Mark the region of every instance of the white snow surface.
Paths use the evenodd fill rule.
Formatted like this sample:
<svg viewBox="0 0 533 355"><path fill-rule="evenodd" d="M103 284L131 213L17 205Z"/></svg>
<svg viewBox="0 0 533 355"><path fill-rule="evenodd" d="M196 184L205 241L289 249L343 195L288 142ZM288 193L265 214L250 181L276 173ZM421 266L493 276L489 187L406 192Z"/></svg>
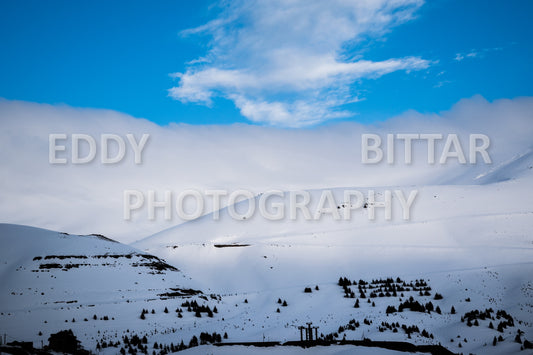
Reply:
<svg viewBox="0 0 533 355"><path fill-rule="evenodd" d="M417 344L441 344L453 352L485 354L520 353L520 344L513 342L519 328L523 332L522 339L533 340L533 166L532 152L526 152L509 162L480 175L474 185L444 185L375 187L379 194L386 189L419 190L410 221L402 220L398 208L393 208L393 220L385 221L381 210L374 221L368 221L368 209L354 210L351 221L336 221L326 214L318 221L291 220L269 221L258 215L251 219L238 221L229 217L227 209L221 210L219 221L208 215L155 234L129 246L92 236L77 236L17 225L0 224L0 236L3 246L0 250L0 332L12 340L34 341L34 345L47 344L48 335L64 329L72 329L87 350L96 351L96 340L116 341L126 334L147 335L150 352L154 343L177 344L203 332L227 334L230 342L299 340L298 327L312 321L323 334L334 333L354 319L361 324L357 329L344 331L337 338L406 341ZM403 296L371 298L375 306L360 298L360 308L354 308L354 299L346 298L337 280L342 276L354 281L399 277L407 282L423 279L431 286L431 297L410 291ZM396 353L379 349L348 346L306 348L253 348L258 353ZM410 296L422 303L431 302L442 310L442 314L405 311L386 315L388 304L396 307ZM185 309L180 319L175 311L187 299L218 309L213 317L196 317ZM416 325L434 335L433 340L414 332L409 340L405 332L378 331L382 322ZM479 320L479 326L469 326L460 319L467 311L494 309L493 320ZM250 353L246 346L219 347L202 345L184 353ZM164 270L160 273L142 264L147 262L146 254L158 256L180 271ZM159 296L173 288L202 290L205 296L168 298ZM487 326L492 321L495 327L501 321L495 313L502 309L512 316L515 324L500 332ZM344 188L335 188L334 193L341 210ZM43 263L58 263L62 268L40 269ZM312 190L312 209L322 191ZM100 351L107 354L119 353L113 346ZM44 258L54 256L87 256L83 258ZM502 335L503 341L493 346L493 338ZM150 311L143 320L139 317L143 308ZM65 269L65 264L89 264ZM443 295L443 300L434 300L435 292ZM239 203L238 209L246 208L249 201ZM348 187L366 193L369 188ZM277 303L278 299L286 300L287 308ZM312 293L303 293L306 287L312 288ZM122 257L96 257L108 254ZM453 305L457 314L449 313Z"/></svg>

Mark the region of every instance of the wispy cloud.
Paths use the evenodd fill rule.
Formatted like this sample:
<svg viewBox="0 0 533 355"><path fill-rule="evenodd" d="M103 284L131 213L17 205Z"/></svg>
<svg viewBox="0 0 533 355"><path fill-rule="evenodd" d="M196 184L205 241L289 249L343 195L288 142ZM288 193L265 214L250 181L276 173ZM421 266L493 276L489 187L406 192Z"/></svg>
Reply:
<svg viewBox="0 0 533 355"><path fill-rule="evenodd" d="M455 61L461 61L465 59L466 58L483 58L488 52L500 51L504 49L501 47L490 47L492 48L472 49L468 52L456 53L456 54L454 58Z"/></svg>
<svg viewBox="0 0 533 355"><path fill-rule="evenodd" d="M460 54L462 53L457 53L454 59L456 61L462 61L464 59L464 55Z"/></svg>
<svg viewBox="0 0 533 355"><path fill-rule="evenodd" d="M172 75L179 81L177 86L169 90L170 96L180 101L211 105L214 97L222 97L233 101L243 116L254 122L271 125L296 127L309 125L353 114L338 107L357 100L357 91L353 84L367 78L378 78L391 72L427 69L431 62L419 57L392 58L380 61L347 58L368 37L382 37L395 26L413 19L416 11L423 4L423 0L380 0L349 2L338 0L325 2L300 0L290 1L275 0L271 1L238 1L223 5L220 15L212 21L199 27L182 31L184 36L206 34L212 37L209 53L199 61L190 62L187 71Z"/></svg>
<svg viewBox="0 0 533 355"><path fill-rule="evenodd" d="M438 81L433 87L434 88L440 88L446 85L451 83L451 81L449 80L440 80L442 81Z"/></svg>

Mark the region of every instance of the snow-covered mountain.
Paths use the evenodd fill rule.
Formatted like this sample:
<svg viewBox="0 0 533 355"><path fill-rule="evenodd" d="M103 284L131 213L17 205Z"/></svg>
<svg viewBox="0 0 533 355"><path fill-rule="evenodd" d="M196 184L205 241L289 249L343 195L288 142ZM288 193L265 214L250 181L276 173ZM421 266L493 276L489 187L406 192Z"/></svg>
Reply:
<svg viewBox="0 0 533 355"><path fill-rule="evenodd" d="M401 189L407 196L411 190L419 190L412 207L410 220L402 220L402 212L393 195L392 221L385 220L382 209L377 209L376 220L368 220L369 209L361 208L354 210L350 220L336 220L325 214L317 221L283 219L278 221L267 220L257 213L247 220L237 220L231 217L227 208L221 209L219 220L210 214L189 222L181 224L134 243L135 247L162 257L172 262L179 262L185 272L199 283L198 287L222 289L228 292L285 286L308 279L325 282L338 273L357 270L367 276L390 272L392 264L394 272L411 273L419 271L422 263L426 272L533 261L531 250L533 240L530 231L533 226L533 168L533 156L530 152L514 160L490 171L478 179L482 184L357 188L337 188L332 190L341 213L348 203L343 198L344 190L357 190L366 195L369 189L376 190L376 200L383 200L383 191ZM315 211L322 190L311 190L310 211ZM247 210L249 201L239 202L240 210ZM244 247L220 248L228 244L248 245ZM289 206L288 192L282 201ZM238 281L233 277L237 272L240 276ZM257 204L258 196L252 203Z"/></svg>
<svg viewBox="0 0 533 355"><path fill-rule="evenodd" d="M292 220L269 221L256 214L254 218L239 221L231 218L227 208L220 211L220 220L208 215L166 230L127 246L98 235L81 236L16 225L0 224L0 284L0 334L6 334L8 340L32 341L36 347L47 343L48 335L70 328L90 351L112 354L128 348L124 337L147 337L146 352L169 353L182 341L187 345L192 337L208 334L228 335L222 342L299 341L301 327L311 322L325 338L354 340L401 341L419 345L440 344L454 353L519 353L524 345L514 342L517 334L522 342L533 339L533 204L533 157L529 152L482 174L470 184L376 187L377 199L382 199L384 190L419 191L409 221L404 221L398 209L393 209L392 220L386 221L381 210L374 221L368 219L369 208L357 208L349 221L337 221L324 213L318 221ZM185 353L232 353L249 351L248 346L220 347L206 345L189 349ZM340 212L348 205L343 196L344 187L332 190ZM354 345L346 346L313 350L328 353L352 352ZM322 190L311 190L310 211L315 211ZM262 350L266 353L303 351L296 348L278 347ZM383 349L357 347L360 352L383 353ZM250 201L242 201L235 208L244 210ZM368 188L349 187L367 194Z"/></svg>
<svg viewBox="0 0 533 355"><path fill-rule="evenodd" d="M6 334L7 341L33 341L35 346L40 346L42 341L47 344L49 335L64 329L72 329L87 349L95 349L98 340L104 339L116 341L121 334L137 334L141 337L154 327L151 313L145 316L146 320L140 320L143 308L163 313L162 303L183 295L189 296L202 293L188 288L189 279L175 267L154 256L99 235L81 236L18 225L0 224L0 282L2 286L0 297L0 331L2 335ZM160 318L157 323L158 331L164 331L165 322ZM176 317L174 301L172 312L173 318Z"/></svg>
<svg viewBox="0 0 533 355"><path fill-rule="evenodd" d="M518 351L521 347L511 344L518 328L532 339L533 289L533 204L533 157L529 152L487 172L469 185L448 185L393 187L375 187L378 194L386 189L402 189L406 194L413 189L419 190L410 221L402 221L400 213L393 213L392 221L385 221L381 214L373 222L368 219L368 209L362 208L354 211L351 221L336 221L325 215L318 221L291 220L269 221L257 215L244 221L231 218L227 208L220 211L220 219L216 220L210 215L176 226L135 243L136 247L182 265L182 270L193 278L196 287L217 292L242 294L260 305L253 310L256 319L267 319L271 310L270 300L286 296L294 306L284 323L293 329L300 323L309 321L333 332L343 321L368 317L374 319L374 324L383 321L412 319L415 323L434 330L437 341L458 352L497 353ZM446 296L439 306L449 311L452 304L460 315L418 317L385 315L386 307L392 301L379 299L375 304L381 309L353 309L353 300L338 299L335 283L340 275L356 280L369 280L387 277L415 280L421 278L430 279L433 288ZM479 332L461 323L461 315L476 309L508 310L522 324L508 330L504 337L508 342L496 348L492 346L493 336L498 334L487 330L488 323ZM251 336L256 339L265 333L272 338L290 339L275 321L265 321L260 331ZM375 339L391 339L391 335L381 333L377 325L348 334L347 338L360 339L363 335ZM344 209L343 188L333 189L338 208ZM310 211L314 210L322 190L313 190ZM321 291L311 295L302 295L302 289L319 285ZM468 338L468 343L449 340L461 334ZM392 335L395 340L406 340L406 335ZM245 211L249 202L241 202L238 207ZM352 188L365 193L369 189Z"/></svg>

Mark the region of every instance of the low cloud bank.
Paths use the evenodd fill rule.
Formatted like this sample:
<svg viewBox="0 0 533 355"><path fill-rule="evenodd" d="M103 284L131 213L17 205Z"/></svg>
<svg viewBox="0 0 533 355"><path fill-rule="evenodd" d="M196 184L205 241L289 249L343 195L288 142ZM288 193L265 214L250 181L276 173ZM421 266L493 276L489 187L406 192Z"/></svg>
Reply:
<svg viewBox="0 0 533 355"><path fill-rule="evenodd" d="M131 242L180 222L176 216L172 221L148 221L146 213L128 222L123 220L123 190L155 190L161 199L165 190L180 192L186 189L249 189L258 193L270 189L290 190L347 186L361 187L442 184L474 184L476 176L530 149L533 132L533 97L489 102L479 96L461 101L448 111L437 114L410 112L375 125L363 125L356 123L342 123L306 129L286 129L248 125L208 126L171 125L164 127L114 111L76 108L5 100L0 100L0 155L2 163L0 193L1 222L26 224L75 233L101 233L124 242ZM473 133L486 134L491 140L489 151L493 164L486 165L480 161L476 165L460 164L453 158L445 164L427 164L427 144L421 141L413 142L413 164L404 164L402 141L396 140L395 164L388 165L385 158L380 164L370 165L361 163L361 136L364 132L378 134L385 140L387 134L419 133L457 134L464 149L468 149L468 136ZM75 133L88 134L96 139L98 152L94 161L89 164L53 165L49 163L49 135L54 133L67 134L66 152L58 152L58 156L69 157L71 135ZM100 136L107 133L119 135L128 143L126 135L131 133L139 140L144 133L151 134L143 153L143 163L136 166L132 150L127 146L125 158L118 164L105 165L100 162ZM444 139L435 144L437 162L444 145Z"/></svg>

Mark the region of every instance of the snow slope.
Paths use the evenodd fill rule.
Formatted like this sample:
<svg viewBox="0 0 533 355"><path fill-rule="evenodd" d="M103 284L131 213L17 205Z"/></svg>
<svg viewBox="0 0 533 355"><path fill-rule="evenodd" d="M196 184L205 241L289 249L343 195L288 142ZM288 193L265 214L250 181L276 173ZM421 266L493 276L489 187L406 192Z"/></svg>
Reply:
<svg viewBox="0 0 533 355"><path fill-rule="evenodd" d="M299 339L299 327L311 321L324 336L357 340L406 341L416 344L441 344L454 352L485 354L520 353L520 345L513 340L520 330L522 339L533 340L533 197L532 154L527 153L485 173L471 185L375 187L379 201L385 189L418 190L410 221L402 220L397 199L393 198L393 219L387 222L379 209L375 222L368 219L369 208L354 209L352 219L337 221L322 212L319 221L291 220L269 221L256 214L254 218L239 220L230 219L227 208L220 211L219 221L208 215L161 232L128 246L97 236L78 236L17 225L0 224L0 239L4 247L0 251L0 334L6 333L9 340L33 341L34 345L47 344L48 335L64 329L72 329L87 350L114 355L124 346L123 336L147 336L147 350L156 350L154 344L185 343L202 332L227 334L229 342L291 341ZM383 353L373 348L334 347L303 349L278 348L260 349L265 353L301 352L322 353ZM411 297L420 304L438 306L441 312L386 312L388 306L398 307ZM203 345L185 353L234 353L249 351L246 346L218 347ZM356 282L361 279L375 289L365 288L363 299L356 285L349 285L353 299L337 282L341 276ZM411 285L393 295L376 280L402 278L395 286ZM465 320L468 311L491 309L489 319L476 319L478 326ZM188 311L185 301L218 309L212 316ZM343 187L333 190L339 212L344 210ZM314 213L321 190L313 190L310 208ZM506 319L508 314L513 321L498 331L498 325ZM104 342L114 342L119 346L96 349ZM419 328L408 335L401 326ZM238 203L237 210L245 210L249 201ZM495 347L492 339L502 336ZM367 194L367 189L350 188ZM142 309L149 311L141 320ZM438 292L443 299L434 299ZM353 307L358 298L360 307Z"/></svg>
<svg viewBox="0 0 533 355"><path fill-rule="evenodd" d="M166 230L132 244L136 247L180 264L185 272L203 288L211 288L228 292L284 287L310 279L320 282L332 280L332 276L356 269L365 276L390 272L392 264L394 271L408 274L419 271L421 263L427 272L480 267L503 264L526 263L533 261L532 255L533 193L532 155L528 154L527 165L522 158L517 161L523 169L514 169L517 178L497 183L478 185L413 186L405 187L375 187L380 201L385 189L401 189L406 196L413 189L419 190L412 208L410 221L403 220L397 199L393 196L392 221L386 221L382 209L377 209L377 220L368 220L369 209L361 208L354 210L350 220L337 221L325 214L317 221L283 219L279 221L267 220L257 213L246 221L231 218L227 208L220 211L220 220L215 220L211 214ZM338 188L333 190L337 204L342 212L344 204L343 191L356 189L366 195L368 189ZM508 164L485 175L485 181L499 181ZM314 212L322 190L313 190L310 210ZM229 248L214 247L231 243L250 246ZM248 207L248 201L238 203L243 211ZM288 193L283 200L288 207Z"/></svg>
<svg viewBox="0 0 533 355"><path fill-rule="evenodd" d="M72 328L88 348L94 348L98 334L121 332L127 328L145 330L147 325L138 318L143 308L156 308L160 311L161 294L172 292L187 285L189 279L176 268L155 257L123 244L118 243L101 236L92 235L86 236L71 235L30 227L0 223L0 240L3 246L0 250L0 333L7 334L8 341L16 340L33 341L35 346L40 346L42 340L47 344L48 335L64 329Z"/></svg>
<svg viewBox="0 0 533 355"><path fill-rule="evenodd" d="M402 220L398 208L393 209L393 221L385 221L381 212L375 221L368 221L368 209L356 209L351 221L335 221L325 214L320 221L289 220L269 221L258 215L246 220L235 220L230 217L227 209L221 210L219 221L210 215L176 226L133 244L136 247L182 265L183 271L192 277L195 287L237 297L241 308L244 297L249 301L242 316L232 319L242 330L239 339L246 340L270 339L293 340L298 333L297 326L309 321L320 325L324 333L333 332L351 319L372 318L377 325L384 320L415 323L432 331L436 340L454 351L481 353L512 353L520 350L520 346L512 341L518 329L525 332L528 339L533 339L533 235L533 193L532 154L528 152L503 165L494 168L469 185L412 186L404 187L375 187L376 191L400 189L407 194L412 189L420 190L409 221ZM385 307L399 302L391 302L388 298L376 300L376 308L354 309L352 299L343 299L335 283L340 275L357 280L400 276L403 280L430 279L433 288L446 296L439 304L447 314L440 315L402 314L385 316ZM506 329L504 335L488 328L488 322L478 327L469 327L460 321L461 316L473 309L505 310L515 317L516 327ZM352 340L360 338L406 340L405 333L384 334L374 325L348 335ZM273 313L277 297L285 298L291 306L279 315ZM342 210L344 189L334 189L336 201ZM315 207L322 190L313 190L311 212ZM303 288L320 285L320 291L312 294L303 294ZM492 337L501 335L505 338L503 343L493 348ZM452 305L457 309L457 315L448 314ZM248 202L240 202L239 207L245 211ZM254 332L249 329L252 324L260 329ZM417 337L414 342L428 340ZM358 189L365 194L367 189ZM219 247L233 244L237 246Z"/></svg>

